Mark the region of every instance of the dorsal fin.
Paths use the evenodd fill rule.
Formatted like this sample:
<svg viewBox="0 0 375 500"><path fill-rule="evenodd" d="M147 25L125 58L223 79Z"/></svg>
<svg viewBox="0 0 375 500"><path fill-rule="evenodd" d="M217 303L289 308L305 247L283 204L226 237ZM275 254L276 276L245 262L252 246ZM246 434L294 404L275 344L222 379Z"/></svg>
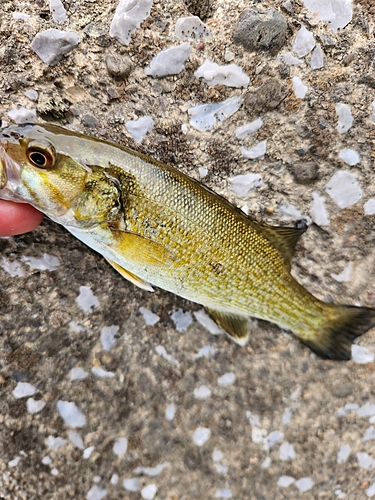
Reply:
<svg viewBox="0 0 375 500"><path fill-rule="evenodd" d="M289 227L274 227L257 223L260 231L280 253L283 256L288 272L291 268L291 260L296 245L301 235L307 230L307 226L303 224L301 228Z"/></svg>

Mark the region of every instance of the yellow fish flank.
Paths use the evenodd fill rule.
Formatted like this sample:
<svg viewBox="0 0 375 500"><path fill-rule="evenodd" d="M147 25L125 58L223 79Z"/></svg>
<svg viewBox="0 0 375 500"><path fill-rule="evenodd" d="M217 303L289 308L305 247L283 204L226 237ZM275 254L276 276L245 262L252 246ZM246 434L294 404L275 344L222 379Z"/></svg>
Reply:
<svg viewBox="0 0 375 500"><path fill-rule="evenodd" d="M291 258L296 242L305 229L272 227L258 223L233 206L226 200L177 170L126 148L50 125L20 125L0 129L0 198L29 203L63 226L75 236L105 257L111 265L126 278L143 289L152 290L152 284L206 307L212 316L236 343L244 345L249 339L249 317L271 321L288 329L321 356L333 359L350 359L352 341L375 325L375 309L330 304L317 300L290 275Z"/></svg>

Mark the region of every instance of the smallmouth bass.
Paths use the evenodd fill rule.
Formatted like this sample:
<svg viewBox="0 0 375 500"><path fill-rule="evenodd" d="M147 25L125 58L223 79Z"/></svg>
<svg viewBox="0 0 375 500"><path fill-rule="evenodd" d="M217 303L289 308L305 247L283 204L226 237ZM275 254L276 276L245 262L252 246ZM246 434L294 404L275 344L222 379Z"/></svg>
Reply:
<svg viewBox="0 0 375 500"><path fill-rule="evenodd" d="M0 130L0 198L30 204L64 227L75 236L102 255L122 276L141 288L151 291L156 286L203 305L234 341L243 346L249 339L249 317L270 321L288 329L320 356L333 359L350 359L352 341L375 325L375 309L325 303L314 297L290 275L292 251L304 229L273 227L259 223L232 205L228 201L176 169L124 147L67 130L54 125L13 125Z"/></svg>

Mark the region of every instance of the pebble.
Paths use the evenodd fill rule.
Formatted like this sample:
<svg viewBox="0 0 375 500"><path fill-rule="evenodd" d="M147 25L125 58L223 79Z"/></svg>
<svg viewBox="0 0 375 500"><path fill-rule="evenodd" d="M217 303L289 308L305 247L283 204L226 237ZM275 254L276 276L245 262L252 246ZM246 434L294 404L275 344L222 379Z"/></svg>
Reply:
<svg viewBox="0 0 375 500"><path fill-rule="evenodd" d="M371 426L365 431L364 437L363 435L362 441L365 442L370 440L374 440L375 438L375 428Z"/></svg>
<svg viewBox="0 0 375 500"><path fill-rule="evenodd" d="M158 465L154 467L146 467L140 466L135 468L133 472L135 473L133 474L143 474L152 477L154 477L162 473L166 468L170 467L170 462L165 462L163 463Z"/></svg>
<svg viewBox="0 0 375 500"><path fill-rule="evenodd" d="M53 28L37 33L32 42L31 47L44 63L54 67L62 58L65 55L72 51L80 43L80 38L77 33L57 30Z"/></svg>
<svg viewBox="0 0 375 500"><path fill-rule="evenodd" d="M294 178L298 183L307 184L311 183L319 178L319 167L317 163L313 162L307 162L305 163L297 163L292 166L292 171Z"/></svg>
<svg viewBox="0 0 375 500"><path fill-rule="evenodd" d="M112 55L108 55L105 60L107 70L110 75L116 79L124 80L128 78L132 70L132 63L129 57L116 57Z"/></svg>
<svg viewBox="0 0 375 500"><path fill-rule="evenodd" d="M368 453L364 452L358 452L356 455L359 467L366 470L370 470L374 468L375 468L375 459L372 458Z"/></svg>
<svg viewBox="0 0 375 500"><path fill-rule="evenodd" d="M115 374L116 373L107 371L98 366L93 366L91 370L92 373L100 378L114 378L115 376Z"/></svg>
<svg viewBox="0 0 375 500"><path fill-rule="evenodd" d="M291 476L285 475L282 476L280 476L278 480L277 485L281 487L288 487L294 483L296 479Z"/></svg>
<svg viewBox="0 0 375 500"><path fill-rule="evenodd" d="M182 333L186 331L192 323L194 321L190 312L185 312L180 308L176 310L173 310L170 314L170 316L175 325L177 331Z"/></svg>
<svg viewBox="0 0 375 500"><path fill-rule="evenodd" d="M221 488L217 490L215 494L215 498L227 499L233 497L232 491L229 489L225 488Z"/></svg>
<svg viewBox="0 0 375 500"><path fill-rule="evenodd" d="M265 12L261 12L255 7L245 10L241 13L236 24L233 35L233 41L238 45L242 45L247 51L262 50L270 50L275 53L282 48L286 42L287 28L287 23L283 15L278 11L274 9L269 9Z"/></svg>
<svg viewBox="0 0 375 500"><path fill-rule="evenodd" d="M52 464L52 461L50 457L49 456L45 456L41 461L44 465L48 465Z"/></svg>
<svg viewBox="0 0 375 500"><path fill-rule="evenodd" d="M302 493L310 490L314 485L314 481L309 477L305 477L298 479L294 484L301 493L302 491Z"/></svg>
<svg viewBox="0 0 375 500"><path fill-rule="evenodd" d="M360 418L369 417L375 415L375 403L367 402L356 410L357 416L362 417Z"/></svg>
<svg viewBox="0 0 375 500"><path fill-rule="evenodd" d="M138 27L139 28L142 22L150 16L151 8L154 0L121 0L116 9L109 31L110 36L118 40L122 45L129 45L132 35Z"/></svg>
<svg viewBox="0 0 375 500"><path fill-rule="evenodd" d="M203 385L199 387L194 389L194 394L195 398L200 399L205 399L209 398L212 394L212 391L205 385Z"/></svg>
<svg viewBox="0 0 375 500"><path fill-rule="evenodd" d="M55 437L51 435L47 437L46 441L45 441L48 448L52 450L58 449L63 446L67 443L67 440L64 439L60 437Z"/></svg>
<svg viewBox="0 0 375 500"><path fill-rule="evenodd" d="M375 360L375 354L368 349L364 347L354 344L353 343L351 352L352 358L351 358L353 362L360 364L364 364L371 363Z"/></svg>
<svg viewBox="0 0 375 500"><path fill-rule="evenodd" d="M186 42L181 45L166 49L158 53L151 61L149 65L145 69L145 74L154 78L159 77L158 78L166 76L178 74L185 69L185 61L189 56L191 51L191 47L189 43Z"/></svg>
<svg viewBox="0 0 375 500"><path fill-rule="evenodd" d="M110 480L110 482L112 485L116 485L118 484L119 478L118 474L113 474Z"/></svg>
<svg viewBox="0 0 375 500"><path fill-rule="evenodd" d="M165 417L167 421L172 421L174 418L176 409L174 403L170 403L166 408Z"/></svg>
<svg viewBox="0 0 375 500"><path fill-rule="evenodd" d="M247 92L244 97L244 105L249 115L251 116L263 114L267 111L277 108L284 99L288 96L289 92L288 88L280 83L278 79L274 78L269 78L255 91Z"/></svg>
<svg viewBox="0 0 375 500"><path fill-rule="evenodd" d="M228 372L218 378L218 385L221 386L233 385L234 384L236 380L236 376L235 373L232 372Z"/></svg>
<svg viewBox="0 0 375 500"><path fill-rule="evenodd" d="M91 447L86 448L83 453L82 457L84 458L82 459L88 459L91 455L95 448L94 446L89 446Z"/></svg>
<svg viewBox="0 0 375 500"><path fill-rule="evenodd" d="M84 114L81 119L81 122L83 126L90 128L94 128L98 127L99 123L98 119L92 115L88 114Z"/></svg>
<svg viewBox="0 0 375 500"><path fill-rule="evenodd" d="M278 59L288 65L293 65L297 66L302 64L305 62L304 61L295 57L291 52L286 52L288 53L283 54L278 57Z"/></svg>
<svg viewBox="0 0 375 500"><path fill-rule="evenodd" d="M30 89L26 91L25 90L24 94L26 97L33 101L37 101L39 96L39 94L36 90Z"/></svg>

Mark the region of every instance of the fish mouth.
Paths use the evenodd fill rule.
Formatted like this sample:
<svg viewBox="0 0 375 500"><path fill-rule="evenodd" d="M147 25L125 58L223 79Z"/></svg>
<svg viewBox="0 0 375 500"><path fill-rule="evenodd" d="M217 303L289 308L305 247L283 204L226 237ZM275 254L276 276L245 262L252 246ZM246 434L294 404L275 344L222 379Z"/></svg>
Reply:
<svg viewBox="0 0 375 500"><path fill-rule="evenodd" d="M12 161L6 153L4 148L0 143L0 199L3 199L16 201L20 201L17 195L18 187L20 183L21 176L20 167L16 163Z"/></svg>

